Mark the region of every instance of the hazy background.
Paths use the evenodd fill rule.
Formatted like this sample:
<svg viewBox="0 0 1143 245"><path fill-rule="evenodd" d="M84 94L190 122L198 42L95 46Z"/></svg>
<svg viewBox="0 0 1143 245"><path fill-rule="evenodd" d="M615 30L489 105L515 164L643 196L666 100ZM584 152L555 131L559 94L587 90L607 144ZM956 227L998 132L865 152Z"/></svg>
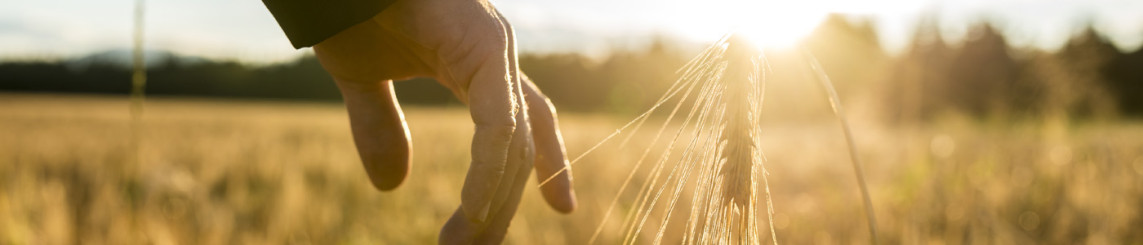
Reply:
<svg viewBox="0 0 1143 245"><path fill-rule="evenodd" d="M1132 94L1138 90L1138 51L1143 38L1143 2L1135 1L851 1L661 1L512 1L494 1L518 28L523 66L556 100L571 109L609 110L613 107L639 107L655 96L640 96L619 101L585 97L628 93L633 85L639 93L658 94L655 88L672 80L674 69L705 45L731 31L743 32L775 53L791 50L801 40L822 57L841 84L863 84L843 91L905 89L911 84L942 84L941 79L962 80L982 77L959 78L946 76L998 76L1018 87L998 91L959 81L946 85L966 90L987 90L1035 104L1032 97L1058 96L1047 91L1047 79L1034 76L1051 76L1059 80L1093 80L1080 82L1101 94L1109 111L1132 111ZM146 2L145 45L150 76L148 94L336 100L337 94L314 60L309 49L293 50L266 9L258 1L156 1ZM20 91L123 93L129 57L133 1L101 2L54 0L6 2L0 10L0 59L4 80L0 89ZM402 96L411 103L448 103L447 93L429 92L440 89L435 84L402 84ZM1068 79L1042 73L1068 69L1077 76L1096 76ZM967 101L933 102L956 107L982 99L960 98ZM841 70L865 73L854 78ZM994 62L1000 66L979 65L979 61ZM920 86L949 93L943 87ZM1009 86L980 81L988 86ZM970 96L1001 96L974 93ZM1084 63L1082 68L1070 63Z"/></svg>
<svg viewBox="0 0 1143 245"><path fill-rule="evenodd" d="M750 28L779 30L804 35L832 12L864 16L871 19L885 48L895 53L905 49L922 16L934 18L941 33L950 41L962 40L971 27L983 21L993 21L1015 45L1051 49L1059 48L1073 35L1089 25L1104 33L1116 46L1125 51L1137 49L1141 40L1143 2L1127 0L1004 0L994 1L880 0L858 1L820 0L796 1L755 1L721 0L710 1L588 0L571 2L554 0L507 0L493 2L512 21L518 32L522 52L583 52L599 55L615 48L631 48L645 45L651 36L662 35L693 42L712 42L733 27L748 24ZM154 0L147 2L146 33L148 49L172 51L183 55L258 63L286 62L307 52L293 50L269 13L259 1L202 0L198 1ZM128 49L130 44L133 1L42 0L38 1L6 1L0 4L0 42L3 46L0 59L48 59L71 58L111 49ZM770 33L779 36L790 36L790 33Z"/></svg>
<svg viewBox="0 0 1143 245"><path fill-rule="evenodd" d="M675 71L712 41L733 30L745 34L765 49L774 72L768 77L761 129L773 195L778 242L793 244L864 244L869 237L845 146L823 93L809 76L802 48L815 54L833 80L849 113L867 173L882 239L889 244L997 243L1002 244L1140 244L1143 234L1143 86L1143 1L1110 0L1004 1L786 1L514 0L493 2L518 29L521 67L558 106L569 155L577 156L645 109L679 76ZM138 121L129 115L130 55L133 1L0 1L0 244L181 244L286 243L429 244L459 201L459 190L469 159L471 124L464 107L429 78L397 83L398 98L407 110L415 151L412 176L399 190L383 193L371 190L355 154L337 89L308 49L294 50L260 1L146 1L145 36L148 100ZM575 179L581 206L573 215L560 215L548 209L531 186L506 242L516 244L582 244L602 221L604 245L622 242L622 216L633 211L634 191L615 193L626 174L635 170L639 182L649 169L631 169L642 149L665 147L649 141L654 131L642 130L624 147L605 147L576 164ZM618 194L621 201L613 218L602 220L609 201ZM657 116L648 125L665 123Z"/></svg>

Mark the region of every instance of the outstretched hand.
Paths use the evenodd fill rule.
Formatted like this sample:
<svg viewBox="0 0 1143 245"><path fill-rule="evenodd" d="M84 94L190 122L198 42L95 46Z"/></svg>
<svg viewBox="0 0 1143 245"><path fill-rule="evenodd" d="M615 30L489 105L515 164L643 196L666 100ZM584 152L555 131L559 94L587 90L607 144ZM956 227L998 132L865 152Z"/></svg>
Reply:
<svg viewBox="0 0 1143 245"><path fill-rule="evenodd" d="M420 76L432 77L451 90L458 99L468 105L475 127L471 151L472 160L461 194L461 205L441 231L441 244L500 243L517 208L533 164L540 179L551 176L568 165L554 107L532 82L518 69L514 30L494 7L485 0L399 0L372 19L356 25L314 46L315 53L322 65L334 78L343 96L349 113L354 140L371 182L379 190L391 190L401 184L409 171L411 144L408 128L392 87L393 80ZM553 208L564 213L574 211L576 203L568 170L540 188L542 195Z"/></svg>

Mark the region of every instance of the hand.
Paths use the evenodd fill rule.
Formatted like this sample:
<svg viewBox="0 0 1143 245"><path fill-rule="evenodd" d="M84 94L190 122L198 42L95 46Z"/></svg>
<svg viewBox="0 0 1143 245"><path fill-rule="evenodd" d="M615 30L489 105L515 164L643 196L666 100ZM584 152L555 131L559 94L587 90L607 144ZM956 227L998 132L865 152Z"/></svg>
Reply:
<svg viewBox="0 0 1143 245"><path fill-rule="evenodd" d="M550 102L518 68L514 30L491 4L483 0L400 0L370 20L354 26L314 46L315 53L322 65L334 78L345 100L357 149L373 185L382 191L394 189L405 179L410 165L411 145L408 128L392 88L392 80L421 76L432 77L451 90L458 99L468 105L475 125L472 147L472 160L461 195L463 202L441 231L441 244L500 243L517 208L533 162L539 179L544 179L568 166L554 108ZM541 188L542 196L557 211L568 213L576 208L569 170Z"/></svg>

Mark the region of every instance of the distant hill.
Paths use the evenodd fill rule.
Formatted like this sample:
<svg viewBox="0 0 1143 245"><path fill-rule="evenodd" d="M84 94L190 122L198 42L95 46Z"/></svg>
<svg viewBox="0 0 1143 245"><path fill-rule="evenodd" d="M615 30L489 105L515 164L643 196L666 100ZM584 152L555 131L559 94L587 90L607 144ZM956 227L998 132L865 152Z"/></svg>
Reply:
<svg viewBox="0 0 1143 245"><path fill-rule="evenodd" d="M132 50L126 49L114 49L95 53L81 57L64 61L65 66L75 69L82 69L94 64L99 64L110 65L123 68L131 68L133 65L133 59ZM159 50L144 50L144 63L147 68L151 68L166 62L176 61L181 64L185 64L190 65L206 63L212 61L201 57L180 55L169 51Z"/></svg>

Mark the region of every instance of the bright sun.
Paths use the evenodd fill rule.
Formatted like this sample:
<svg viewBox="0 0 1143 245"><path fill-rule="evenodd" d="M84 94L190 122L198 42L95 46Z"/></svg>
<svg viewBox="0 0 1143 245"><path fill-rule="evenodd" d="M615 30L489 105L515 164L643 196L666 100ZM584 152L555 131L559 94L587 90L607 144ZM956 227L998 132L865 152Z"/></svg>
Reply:
<svg viewBox="0 0 1143 245"><path fill-rule="evenodd" d="M769 14L760 14L748 17L737 24L733 30L749 39L758 47L773 48L788 48L794 46L800 40L809 34L821 21L825 16L825 14L818 15L807 13L771 13Z"/></svg>
<svg viewBox="0 0 1143 245"><path fill-rule="evenodd" d="M739 8L731 12L732 30L745 36L758 46L768 48L788 48L795 45L801 39L807 35L828 15L824 8L816 7L806 3L810 1L766 1L745 1L738 1Z"/></svg>

